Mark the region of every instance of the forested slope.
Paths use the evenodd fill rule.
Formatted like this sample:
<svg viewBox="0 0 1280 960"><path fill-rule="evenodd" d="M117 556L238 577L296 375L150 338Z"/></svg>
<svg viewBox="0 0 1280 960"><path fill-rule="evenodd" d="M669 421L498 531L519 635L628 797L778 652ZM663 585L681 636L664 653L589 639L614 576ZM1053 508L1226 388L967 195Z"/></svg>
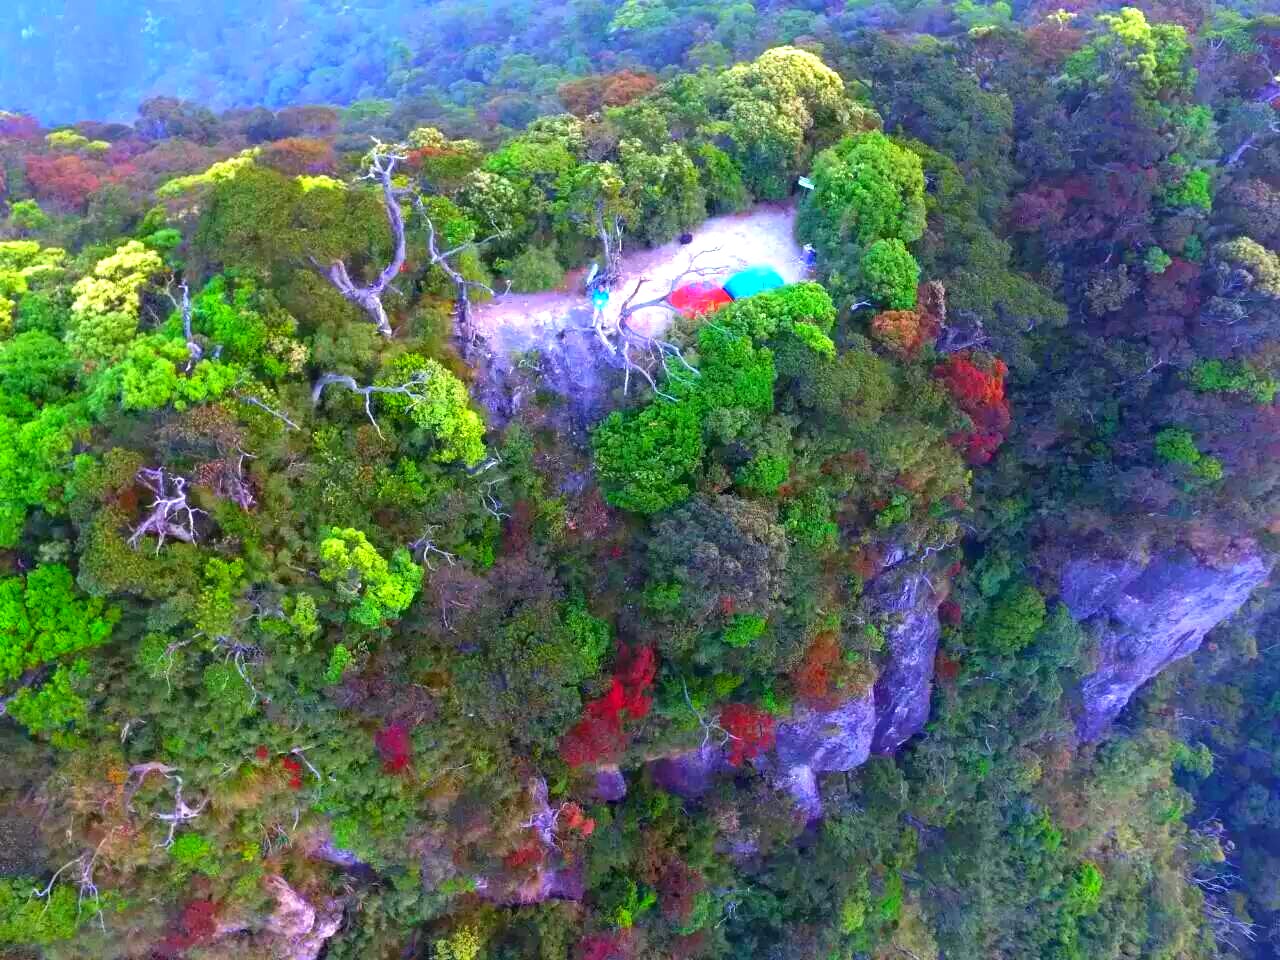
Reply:
<svg viewBox="0 0 1280 960"><path fill-rule="evenodd" d="M562 7L433 5L426 11L297 8L361 50L396 44L391 72L296 81L284 63L319 69L313 46L283 47L230 97L183 78L194 56L114 97L184 92L144 103L136 123L88 121L55 130L18 111L0 115L0 747L0 955L22 957L815 958L1264 958L1280 939L1272 834L1277 815L1274 559L1280 520L1275 404L1280 368L1280 19L1193 4L1013 11L1004 5L706 5L634 0ZM617 322L587 321L537 352L504 358L478 332L473 313L494 296L580 286L584 266L615 282L625 252L656 245L763 201L797 205L797 236L816 251L816 276L653 329L619 281ZM74 84L56 85L41 115L81 108ZM169 37L174 15L157 4L147 38Z"/></svg>

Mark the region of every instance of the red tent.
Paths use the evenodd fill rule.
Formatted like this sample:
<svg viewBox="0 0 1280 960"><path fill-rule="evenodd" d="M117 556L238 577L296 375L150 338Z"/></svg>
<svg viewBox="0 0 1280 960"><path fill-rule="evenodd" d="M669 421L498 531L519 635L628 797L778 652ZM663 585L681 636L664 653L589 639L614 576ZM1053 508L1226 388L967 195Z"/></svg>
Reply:
<svg viewBox="0 0 1280 960"><path fill-rule="evenodd" d="M697 316L717 310L734 301L720 285L704 281L687 284L675 290L668 299L675 309L688 316Z"/></svg>

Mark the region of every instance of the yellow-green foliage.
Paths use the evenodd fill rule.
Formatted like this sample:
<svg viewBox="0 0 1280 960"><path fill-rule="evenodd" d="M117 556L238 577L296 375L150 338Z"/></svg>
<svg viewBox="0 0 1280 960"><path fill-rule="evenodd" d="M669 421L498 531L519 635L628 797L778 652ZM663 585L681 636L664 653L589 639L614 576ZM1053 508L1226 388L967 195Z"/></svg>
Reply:
<svg viewBox="0 0 1280 960"><path fill-rule="evenodd" d="M74 300L66 337L69 349L82 360L116 359L136 333L140 306L140 294L143 288L165 266L159 254L135 240L129 240L98 262L91 273L77 281L73 288Z"/></svg>
<svg viewBox="0 0 1280 960"><path fill-rule="evenodd" d="M51 148L65 150L82 150L90 153L99 154L107 152L110 148L110 143L102 140L90 140L81 134L73 130L60 130L46 134L46 142Z"/></svg>
<svg viewBox="0 0 1280 960"><path fill-rule="evenodd" d="M73 289L76 298L72 306L75 313L100 315L115 312L137 315L139 309L138 294L149 279L164 267L159 255L138 241L130 240L121 245L115 252L99 261L90 275L77 281Z"/></svg>
<svg viewBox="0 0 1280 960"><path fill-rule="evenodd" d="M422 585L422 568L413 563L408 550L401 548L394 551L390 562L383 558L361 530L351 528L343 529L333 528L320 545L321 579L334 585L341 600L350 605L349 616L352 622L372 629L396 618L407 608Z"/></svg>
<svg viewBox="0 0 1280 960"><path fill-rule="evenodd" d="M416 398L395 394L386 395L386 405L429 433L436 444L435 459L441 462L460 462L472 467L484 457L484 420L469 406L469 397L465 384L436 361L417 354L406 354L398 358L391 366L390 372L379 379L378 383L385 386L397 386L413 382Z"/></svg>
<svg viewBox="0 0 1280 960"><path fill-rule="evenodd" d="M177 177L165 183L155 191L158 198L173 198L198 187L209 186L231 179L241 170L253 165L255 157L260 152L259 148L251 148L229 159L215 163L202 173Z"/></svg>
<svg viewBox="0 0 1280 960"><path fill-rule="evenodd" d="M27 293L33 283L58 276L62 271L66 254L64 250L55 247L43 248L35 241L17 240L0 242L0 337L8 336L12 331L14 313L18 298Z"/></svg>
<svg viewBox="0 0 1280 960"><path fill-rule="evenodd" d="M744 180L759 197L780 199L786 195L790 173L798 163L808 135L816 129L868 129L878 125L879 119L873 111L852 102L846 94L842 79L813 54L792 46L772 48L753 62L736 65L716 79L717 94L724 104L724 124L734 148L730 151L743 167Z"/></svg>
<svg viewBox="0 0 1280 960"><path fill-rule="evenodd" d="M299 175L296 179L301 187L304 194L317 189L327 189L346 190L346 185L337 179L324 175Z"/></svg>
<svg viewBox="0 0 1280 960"><path fill-rule="evenodd" d="M479 957L482 944L481 938L475 928L470 926L465 926L460 928L448 937L434 942L434 960L475 960Z"/></svg>
<svg viewBox="0 0 1280 960"><path fill-rule="evenodd" d="M1269 298L1280 299L1280 255L1266 248L1250 237L1243 236L1219 245L1216 252L1220 258L1248 272L1253 279L1253 289Z"/></svg>

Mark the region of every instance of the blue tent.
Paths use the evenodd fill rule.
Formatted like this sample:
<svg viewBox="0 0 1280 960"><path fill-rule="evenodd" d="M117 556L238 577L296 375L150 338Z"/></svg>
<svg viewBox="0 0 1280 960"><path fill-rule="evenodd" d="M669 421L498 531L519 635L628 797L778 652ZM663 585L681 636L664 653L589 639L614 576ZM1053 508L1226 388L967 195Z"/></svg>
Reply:
<svg viewBox="0 0 1280 960"><path fill-rule="evenodd" d="M785 281L776 270L768 266L754 266L738 272L724 283L724 290L735 300L740 300L753 295L783 286Z"/></svg>

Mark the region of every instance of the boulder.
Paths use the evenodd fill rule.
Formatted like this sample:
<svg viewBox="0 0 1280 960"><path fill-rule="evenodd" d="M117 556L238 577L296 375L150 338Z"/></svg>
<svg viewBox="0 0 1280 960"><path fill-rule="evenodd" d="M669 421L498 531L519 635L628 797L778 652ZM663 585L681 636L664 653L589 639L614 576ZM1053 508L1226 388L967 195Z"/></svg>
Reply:
<svg viewBox="0 0 1280 960"><path fill-rule="evenodd" d="M318 908L306 900L279 875L269 875L264 882L275 901L275 906L265 925L265 931L273 938L272 955L285 960L316 960L329 940L337 933L343 918L342 904L335 900L327 900Z"/></svg>
<svg viewBox="0 0 1280 960"><path fill-rule="evenodd" d="M791 718L778 725L776 736L776 759L779 767L789 770L799 767L807 767L816 773L849 771L864 763L870 755L876 716L873 698L868 695L850 701L832 710L816 710L803 706L797 706Z"/></svg>
<svg viewBox="0 0 1280 960"><path fill-rule="evenodd" d="M607 765L599 767L596 771L593 790L593 797L599 801L608 802L618 802L625 798L627 791L627 785L624 775L616 765Z"/></svg>

